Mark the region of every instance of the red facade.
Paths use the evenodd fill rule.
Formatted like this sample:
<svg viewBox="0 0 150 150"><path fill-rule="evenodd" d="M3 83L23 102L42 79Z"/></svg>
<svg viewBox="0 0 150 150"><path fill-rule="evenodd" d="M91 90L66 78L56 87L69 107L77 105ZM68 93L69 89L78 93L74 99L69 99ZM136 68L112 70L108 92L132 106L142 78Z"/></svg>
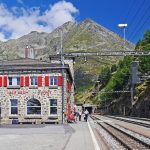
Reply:
<svg viewBox="0 0 150 150"><path fill-rule="evenodd" d="M20 86L23 87L24 85L24 76L20 76Z"/></svg>
<svg viewBox="0 0 150 150"><path fill-rule="evenodd" d="M4 80L3 83L4 81L3 86L6 87L7 87L7 76L4 76Z"/></svg>
<svg viewBox="0 0 150 150"><path fill-rule="evenodd" d="M58 76L58 86L62 86L62 76Z"/></svg>
<svg viewBox="0 0 150 150"><path fill-rule="evenodd" d="M25 79L25 86L29 86L29 76L26 76Z"/></svg>
<svg viewBox="0 0 150 150"><path fill-rule="evenodd" d="M49 86L49 76L45 76L45 86Z"/></svg>
<svg viewBox="0 0 150 150"><path fill-rule="evenodd" d="M42 86L42 76L38 76L38 86Z"/></svg>
<svg viewBox="0 0 150 150"><path fill-rule="evenodd" d="M0 87L3 86L2 76L0 76Z"/></svg>

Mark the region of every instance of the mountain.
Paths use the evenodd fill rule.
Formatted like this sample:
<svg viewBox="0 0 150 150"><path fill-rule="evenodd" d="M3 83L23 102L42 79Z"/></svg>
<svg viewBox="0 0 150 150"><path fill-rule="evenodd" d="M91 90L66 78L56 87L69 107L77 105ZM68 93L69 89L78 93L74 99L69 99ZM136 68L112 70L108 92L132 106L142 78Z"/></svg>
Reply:
<svg viewBox="0 0 150 150"><path fill-rule="evenodd" d="M123 40L120 36L113 32L98 24L91 19L87 19L80 23L76 23L68 22L57 28L53 32L49 33L41 32L41 33L34 31L17 39L10 40L6 42L0 42L0 53L6 55L8 59L12 59L20 57L24 57L24 50L26 45L30 45L34 48L35 52L35 57L38 58L48 59L48 54L55 54L59 52L60 48L60 39L61 41L60 34L62 30L63 47L65 52L78 52L82 51L86 52L91 51L114 50L123 50ZM115 57L97 57L91 56L93 57L81 58L77 58L75 66L75 81L78 87L81 85L85 85L90 84L90 81L95 81L97 77L98 73L103 65L110 65L118 62L119 59ZM125 50L134 49L134 45L126 40L126 45Z"/></svg>

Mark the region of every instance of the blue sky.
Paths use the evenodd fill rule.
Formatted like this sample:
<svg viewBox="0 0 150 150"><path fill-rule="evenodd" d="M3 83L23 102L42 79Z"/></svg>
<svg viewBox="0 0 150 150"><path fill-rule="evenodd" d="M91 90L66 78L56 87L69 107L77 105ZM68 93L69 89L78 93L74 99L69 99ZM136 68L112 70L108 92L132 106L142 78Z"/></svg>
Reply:
<svg viewBox="0 0 150 150"><path fill-rule="evenodd" d="M67 21L80 22L87 18L90 18L99 24L120 35L123 36L123 29L118 28L117 25L120 23L126 23L129 25L126 29L126 38L134 43L135 43L142 37L144 33L150 26L150 0L70 0L66 1L54 0L0 0L0 40L5 41L11 39L18 38L32 31L46 32L50 32L57 27L61 25Z"/></svg>

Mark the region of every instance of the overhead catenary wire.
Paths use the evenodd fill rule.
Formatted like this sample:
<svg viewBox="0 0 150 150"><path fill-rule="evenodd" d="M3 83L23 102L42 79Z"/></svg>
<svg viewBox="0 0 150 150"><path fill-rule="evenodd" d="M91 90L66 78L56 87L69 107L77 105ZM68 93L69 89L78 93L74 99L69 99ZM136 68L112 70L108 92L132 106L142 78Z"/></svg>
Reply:
<svg viewBox="0 0 150 150"><path fill-rule="evenodd" d="M129 15L131 11L129 10L133 10L132 9L134 5L134 0L129 1L132 3L129 4L129 8L125 16L128 16L129 16ZM120 31L118 27L119 32L118 30L118 35L122 34L121 33L121 29ZM127 17L124 19L124 24L127 20ZM130 4L131 4L131 5L130 6Z"/></svg>
<svg viewBox="0 0 150 150"><path fill-rule="evenodd" d="M143 0L145 1L142 1L141 5L140 3L139 6L134 15L131 19L132 20L128 23L129 25L129 30L131 28L136 19L138 14L139 14L143 7L146 1L147 0Z"/></svg>
<svg viewBox="0 0 150 150"><path fill-rule="evenodd" d="M141 29L146 23L148 21L149 17L149 15L146 19L145 21L144 19L146 15L146 13L147 15L150 10L150 6L148 6L141 18L140 18L138 23L136 24L140 24L140 22L142 22L144 23L140 26L138 26L140 27L135 29L137 30L134 30L133 34L128 38L132 40L133 40L135 36Z"/></svg>
<svg viewBox="0 0 150 150"><path fill-rule="evenodd" d="M142 21L140 20L144 20L145 16L147 16L148 12L150 6L149 5L145 11L144 7L146 7L146 0L139 1L141 2L139 5L135 6L137 4L133 2L136 2L133 0L130 6L128 11L127 16L125 19L125 21L127 21L128 25L129 25L128 28L129 35L127 36L130 38L127 38L131 40L131 36L132 38L135 33L135 31L137 35L137 30L141 27L140 24L142 23L145 25L146 24L142 22L144 22L146 21ZM129 17L132 12L133 12L133 16L131 17ZM138 8L134 10L132 9L134 5L135 8ZM133 27L134 24L134 30L131 31L131 30ZM129 24L127 20L130 19L130 20ZM143 14L142 17L138 17L142 15L139 14ZM136 32L135 30L136 28ZM129 32L130 31L132 32Z"/></svg>
<svg viewBox="0 0 150 150"><path fill-rule="evenodd" d="M144 22L139 28L137 31L137 33L136 31L132 38L133 40L137 34L144 26L147 22L148 20L149 22L150 16L148 16Z"/></svg>
<svg viewBox="0 0 150 150"><path fill-rule="evenodd" d="M129 1L131 2L131 4L127 12L126 16L124 20L124 22L126 22L128 18L127 18L130 14L132 9L135 5L134 4L135 1L133 0Z"/></svg>

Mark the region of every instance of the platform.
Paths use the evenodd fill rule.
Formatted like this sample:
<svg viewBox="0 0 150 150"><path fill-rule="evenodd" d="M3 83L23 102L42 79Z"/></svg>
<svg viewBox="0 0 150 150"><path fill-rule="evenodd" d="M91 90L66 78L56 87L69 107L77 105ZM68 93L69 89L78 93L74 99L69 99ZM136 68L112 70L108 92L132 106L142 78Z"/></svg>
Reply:
<svg viewBox="0 0 150 150"><path fill-rule="evenodd" d="M60 124L48 125L40 125L32 124L24 125L26 124L13 125L9 125L1 126L0 129L0 150L29 150L98 150L96 149L95 148L95 142L93 145L93 139L91 133L89 129L89 123L83 121L79 122L79 120L77 123L73 123L61 125Z"/></svg>
<svg viewBox="0 0 150 150"><path fill-rule="evenodd" d="M78 122L75 124L70 124L70 125L74 130L75 132L71 135L69 140L66 146L66 149L64 150L95 150L94 147L93 141L88 127L88 123L86 122L84 122L80 121L82 122Z"/></svg>

